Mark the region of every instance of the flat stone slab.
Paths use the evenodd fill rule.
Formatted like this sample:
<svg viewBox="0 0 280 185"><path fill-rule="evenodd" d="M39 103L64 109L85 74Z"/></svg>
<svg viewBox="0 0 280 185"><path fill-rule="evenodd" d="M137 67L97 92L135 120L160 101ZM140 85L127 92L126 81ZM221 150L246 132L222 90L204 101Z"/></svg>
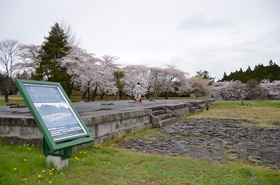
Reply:
<svg viewBox="0 0 280 185"><path fill-rule="evenodd" d="M128 149L139 152L172 156L192 156L199 159L218 162L229 161L242 160L250 164L265 166L278 170L280 169L280 128L258 127L256 123L245 120L225 119L186 119L178 123L169 125L151 133L120 143L119 146L125 150ZM256 126L239 125L243 123L256 124Z"/></svg>
<svg viewBox="0 0 280 185"><path fill-rule="evenodd" d="M96 115L101 115L118 113L126 111L136 110L141 110L158 106L172 106L177 105L194 102L202 102L205 100L199 100L193 99L195 100L183 99L179 99L177 100L156 100L152 101L148 100L143 100L142 103L138 102L134 102L133 100L107 101L84 102L77 102L73 103L73 104L81 116ZM9 106L0 106L0 118L2 117L6 117L23 118L21 117L27 118L32 117L32 116L28 108L12 108Z"/></svg>

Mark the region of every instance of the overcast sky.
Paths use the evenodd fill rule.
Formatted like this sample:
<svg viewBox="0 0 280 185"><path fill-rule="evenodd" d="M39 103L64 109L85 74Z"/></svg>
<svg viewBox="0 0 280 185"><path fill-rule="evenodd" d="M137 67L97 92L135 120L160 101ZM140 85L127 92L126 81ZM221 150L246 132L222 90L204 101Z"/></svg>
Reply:
<svg viewBox="0 0 280 185"><path fill-rule="evenodd" d="M157 66L174 65L193 76L201 69L209 71L211 76L217 80L223 77L224 72L230 73L241 68L245 71L249 65L253 69L256 64L261 63L267 65L271 59L280 66L280 0L274 0L78 0L0 0L0 41L7 39L15 39L24 44L30 44L41 45L54 23L62 20L71 25L72 29L80 40L80 46L99 57L106 54L120 57L118 63L125 64L145 64L149 66Z"/></svg>

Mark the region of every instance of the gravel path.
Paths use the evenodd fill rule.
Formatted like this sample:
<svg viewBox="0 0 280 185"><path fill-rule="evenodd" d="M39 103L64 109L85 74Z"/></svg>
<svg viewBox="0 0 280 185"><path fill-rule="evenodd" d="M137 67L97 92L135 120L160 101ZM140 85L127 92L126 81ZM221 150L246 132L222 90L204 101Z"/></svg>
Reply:
<svg viewBox="0 0 280 185"><path fill-rule="evenodd" d="M245 120L223 119L186 119L178 123L169 125L151 133L121 143L118 145L124 149L130 149L134 151L146 153L157 154L167 156L192 156L200 159L218 162L229 161L233 161L238 159L250 164L266 166L276 170L280 170L280 127L275 128L259 127L255 123ZM243 125L249 122L251 126ZM277 126L279 123L275 123Z"/></svg>

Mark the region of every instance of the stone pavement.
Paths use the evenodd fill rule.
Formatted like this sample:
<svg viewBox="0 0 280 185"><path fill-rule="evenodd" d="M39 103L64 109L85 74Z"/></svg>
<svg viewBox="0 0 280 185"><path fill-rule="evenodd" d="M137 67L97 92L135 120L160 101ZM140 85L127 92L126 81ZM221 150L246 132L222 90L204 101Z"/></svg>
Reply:
<svg viewBox="0 0 280 185"><path fill-rule="evenodd" d="M169 125L144 135L124 142L120 142L119 146L125 150L128 149L139 152L172 156L191 156L199 159L218 162L241 160L247 163L270 167L275 170L280 170L280 127L272 128L256 126L258 124L247 120L225 119L185 119L178 123ZM247 122L253 125L246 125ZM245 122L245 126L241 124Z"/></svg>

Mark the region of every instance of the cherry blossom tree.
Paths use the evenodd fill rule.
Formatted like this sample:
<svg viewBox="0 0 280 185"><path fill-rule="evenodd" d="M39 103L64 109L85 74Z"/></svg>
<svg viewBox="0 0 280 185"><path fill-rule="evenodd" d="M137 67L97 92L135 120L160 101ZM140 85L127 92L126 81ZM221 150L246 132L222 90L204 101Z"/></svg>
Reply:
<svg viewBox="0 0 280 185"><path fill-rule="evenodd" d="M280 80L272 81L274 82L269 82L269 80L263 80L260 84L260 86L266 89L268 93L268 97L271 99L273 99L280 100Z"/></svg>
<svg viewBox="0 0 280 185"><path fill-rule="evenodd" d="M168 92L175 92L176 90L179 91L179 90L183 91L185 90L188 83L187 80L186 76L189 74L185 72L176 68L175 66L168 65L164 70L164 72L166 76L166 80L163 88L165 92L165 98L168 99Z"/></svg>
<svg viewBox="0 0 280 185"><path fill-rule="evenodd" d="M246 87L247 95L246 99L252 100L259 99L264 99L266 98L268 93L267 89L261 86L258 81L254 79L251 79L246 82Z"/></svg>
<svg viewBox="0 0 280 185"><path fill-rule="evenodd" d="M92 100L94 100L98 89L101 95L101 99L103 99L103 96L106 94L116 94L118 90L119 89L115 86L114 77L114 72L119 70L121 65L116 63L116 62L119 58L116 56L112 56L107 54L102 56L101 57L97 62L99 65L102 72L101 72L99 77L97 81L96 80L96 84Z"/></svg>
<svg viewBox="0 0 280 185"><path fill-rule="evenodd" d="M214 94L216 98L216 99L231 100L240 100L245 98L247 94L247 86L239 81L224 81L222 82L218 82L214 83Z"/></svg>
<svg viewBox="0 0 280 185"><path fill-rule="evenodd" d="M165 92L166 97L167 99L167 93L169 92L173 92L176 90L185 91L189 86L189 84L186 77L188 74L178 69L174 66L168 66L164 68L156 67L150 67L149 70L149 75L148 82L149 86L147 87L150 87L154 93L155 100L156 99L157 99L160 92Z"/></svg>
<svg viewBox="0 0 280 185"><path fill-rule="evenodd" d="M206 79L201 78L203 77L192 77L187 80L190 86L189 92L192 98L193 97L206 97L210 96L211 92L213 91L213 87L209 85L209 81Z"/></svg>
<svg viewBox="0 0 280 185"><path fill-rule="evenodd" d="M94 54L90 53L89 53L85 50L75 45L71 45L71 49L67 55L59 60L61 66L67 68L67 73L71 76L72 88L75 86L84 92L87 92L88 96L88 102L90 99L90 92L92 88L95 84L102 72L101 67L97 64L98 58L94 57Z"/></svg>
<svg viewBox="0 0 280 185"><path fill-rule="evenodd" d="M98 89L102 96L107 93L115 93L118 89L114 86L113 75L113 71L118 69L119 65L114 62L119 58L115 57L116 56L105 55L100 58L95 57L94 53L89 53L84 49L81 48L76 45L70 45L71 49L66 56L60 59L59 61L62 67L67 67L67 73L71 76L72 86L78 88L86 94L88 101L92 100L94 101ZM92 90L93 92L92 98L90 100L91 92Z"/></svg>
<svg viewBox="0 0 280 185"><path fill-rule="evenodd" d="M139 81L142 85L141 91L142 95L145 95L147 93L148 89L148 74L149 70L147 66L143 65L128 65L121 69L123 70L125 75L124 78L125 85L124 90L128 96L129 95L132 99L134 98L135 88L136 85Z"/></svg>
<svg viewBox="0 0 280 185"><path fill-rule="evenodd" d="M166 76L166 72L165 69L158 67L150 67L149 74L149 82L148 82L154 93L154 98L157 99L158 99L158 96L162 89L165 85L167 80Z"/></svg>

